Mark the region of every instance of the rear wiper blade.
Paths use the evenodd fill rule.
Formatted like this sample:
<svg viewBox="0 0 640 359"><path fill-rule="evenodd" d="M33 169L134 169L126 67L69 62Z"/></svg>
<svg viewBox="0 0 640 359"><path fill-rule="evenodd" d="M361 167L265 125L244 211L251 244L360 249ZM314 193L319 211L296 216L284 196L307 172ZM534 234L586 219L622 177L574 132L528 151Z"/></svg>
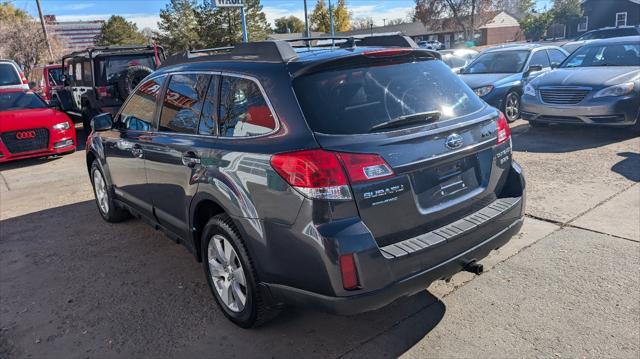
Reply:
<svg viewBox="0 0 640 359"><path fill-rule="evenodd" d="M369 129L369 132L373 132L384 129L397 128L416 123L429 123L437 121L440 117L441 114L440 111L427 111L406 115L400 116L388 121L377 124L373 126Z"/></svg>

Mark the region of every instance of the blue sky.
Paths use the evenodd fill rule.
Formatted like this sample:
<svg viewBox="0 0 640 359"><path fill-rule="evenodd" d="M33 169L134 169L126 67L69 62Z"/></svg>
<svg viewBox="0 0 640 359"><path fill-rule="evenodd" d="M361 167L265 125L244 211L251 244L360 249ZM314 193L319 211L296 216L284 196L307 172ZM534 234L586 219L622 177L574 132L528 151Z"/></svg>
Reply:
<svg viewBox="0 0 640 359"><path fill-rule="evenodd" d="M147 27L156 29L159 11L164 8L168 0L41 0L44 14L55 14L59 20L85 20L106 19L112 15L120 15L137 24L140 29ZM405 17L407 13L415 4L414 0L346 0L348 8L353 12L354 17L372 17L377 25L383 25L383 19L392 19L400 17ZM276 18L283 16L295 15L303 19L303 0L260 0L270 24ZM9 0L17 7L25 10L37 17L37 8L34 0ZM536 0L538 8L550 7L552 0ZM316 0L308 0L309 12L313 8Z"/></svg>

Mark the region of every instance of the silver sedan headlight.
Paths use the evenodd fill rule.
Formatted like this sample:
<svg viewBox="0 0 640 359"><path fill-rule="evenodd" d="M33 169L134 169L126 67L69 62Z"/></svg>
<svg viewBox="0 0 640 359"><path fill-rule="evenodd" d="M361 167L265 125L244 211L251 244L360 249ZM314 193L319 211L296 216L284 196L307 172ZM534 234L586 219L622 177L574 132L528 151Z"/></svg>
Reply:
<svg viewBox="0 0 640 359"><path fill-rule="evenodd" d="M488 85L486 86L485 86L477 88L474 89L475 94L481 97L482 97L488 94L492 91L494 87L492 85Z"/></svg>
<svg viewBox="0 0 640 359"><path fill-rule="evenodd" d="M526 95L535 97L536 95L536 91L534 87L530 84L527 84L524 89L524 94Z"/></svg>
<svg viewBox="0 0 640 359"><path fill-rule="evenodd" d="M634 88L634 82L625 83L608 87L601 90L596 93L593 97L594 98L608 97L621 96L626 95L632 92Z"/></svg>

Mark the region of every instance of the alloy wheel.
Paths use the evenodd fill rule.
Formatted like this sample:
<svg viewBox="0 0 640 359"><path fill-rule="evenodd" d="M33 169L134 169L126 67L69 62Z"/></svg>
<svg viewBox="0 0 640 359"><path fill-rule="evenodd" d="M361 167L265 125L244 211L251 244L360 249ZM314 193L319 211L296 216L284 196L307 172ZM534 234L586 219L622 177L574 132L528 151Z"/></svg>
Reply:
<svg viewBox="0 0 640 359"><path fill-rule="evenodd" d="M219 297L227 308L233 312L240 312L246 307L248 291L247 289L246 278L243 267L235 250L229 241L222 235L216 234L210 240L208 246L208 255L207 257L210 275L214 287Z"/></svg>
<svg viewBox="0 0 640 359"><path fill-rule="evenodd" d="M105 182L101 173L99 170L94 170L93 175L93 183L97 202L100 209L106 215L109 211L109 207L108 196Z"/></svg>
<svg viewBox="0 0 640 359"><path fill-rule="evenodd" d="M520 103L519 105L520 100L517 94L512 92L507 96L505 106L505 114L509 122L512 122L518 119L520 114Z"/></svg>

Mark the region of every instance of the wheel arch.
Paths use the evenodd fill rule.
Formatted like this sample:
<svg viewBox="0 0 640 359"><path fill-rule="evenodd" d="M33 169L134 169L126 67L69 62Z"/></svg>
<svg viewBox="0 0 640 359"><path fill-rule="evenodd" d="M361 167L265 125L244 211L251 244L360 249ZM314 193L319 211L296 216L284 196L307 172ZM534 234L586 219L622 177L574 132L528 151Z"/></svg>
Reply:
<svg viewBox="0 0 640 359"><path fill-rule="evenodd" d="M205 195L200 198L192 202L190 214L190 229L195 257L198 262L201 262L203 258L201 242L202 232L209 219L216 215L224 213L228 213L212 196ZM233 224L238 228L237 224Z"/></svg>

